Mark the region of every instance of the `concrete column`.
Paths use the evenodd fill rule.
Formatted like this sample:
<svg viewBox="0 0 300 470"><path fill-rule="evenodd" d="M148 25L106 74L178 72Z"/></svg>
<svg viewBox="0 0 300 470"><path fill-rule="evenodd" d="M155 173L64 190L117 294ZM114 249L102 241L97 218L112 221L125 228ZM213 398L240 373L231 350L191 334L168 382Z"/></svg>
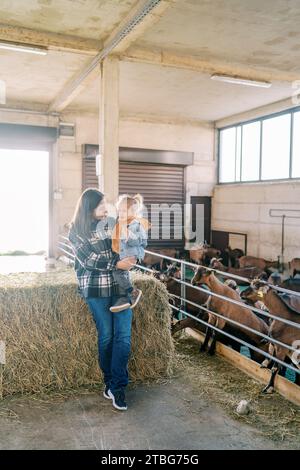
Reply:
<svg viewBox="0 0 300 470"><path fill-rule="evenodd" d="M108 57L101 63L101 69L100 88L101 86L99 113L99 123L100 127L99 138L99 150L101 161L100 165L101 171L101 175L99 175L99 187L101 191L105 193L108 202L114 203L118 196L119 186L119 60L114 57Z"/></svg>

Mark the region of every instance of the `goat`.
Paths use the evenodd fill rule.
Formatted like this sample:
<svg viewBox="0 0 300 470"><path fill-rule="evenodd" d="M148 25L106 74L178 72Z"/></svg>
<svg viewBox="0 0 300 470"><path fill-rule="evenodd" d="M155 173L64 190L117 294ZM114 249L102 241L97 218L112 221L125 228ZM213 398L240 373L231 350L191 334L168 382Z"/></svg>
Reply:
<svg viewBox="0 0 300 470"><path fill-rule="evenodd" d="M162 258L153 254L146 253L143 260L143 263L147 268L158 267L161 271L164 267L164 263L167 261ZM173 248L167 249L159 249L149 248L155 253L156 251L156 253L167 256L172 257L176 257L176 249L171 249Z"/></svg>
<svg viewBox="0 0 300 470"><path fill-rule="evenodd" d="M175 262L174 264L169 265L167 271L158 275L158 278L165 284L170 296L175 295L181 298L181 284L175 280L181 278L180 268ZM201 296L193 287L185 286L186 299L192 302L202 305L206 303L209 297L209 293L200 292ZM202 324L188 317L181 320L172 325L172 335L181 330L187 327L196 328L202 331L205 329ZM187 302L184 309L189 313L197 317L207 320L207 316L206 312L195 306ZM179 309L181 303L180 299L174 298L174 303Z"/></svg>
<svg viewBox="0 0 300 470"><path fill-rule="evenodd" d="M232 279L227 279L224 283L224 285L226 285L233 289L234 290L238 290L238 286L236 282L237 281L235 281Z"/></svg>
<svg viewBox="0 0 300 470"><path fill-rule="evenodd" d="M300 292L300 278L294 277L295 278L291 278L285 279L281 284L280 282L279 286L296 292Z"/></svg>
<svg viewBox="0 0 300 470"><path fill-rule="evenodd" d="M156 272L155 276L159 279L164 282L171 296L174 294L180 297L181 293L181 285L172 278L173 277L180 279L181 275L179 266L175 263L170 265L165 273ZM172 335L188 327L204 332L206 331L205 325L200 322L189 317L187 317L172 324L171 330ZM210 296L208 290L207 294L186 285L186 299L198 304L200 304L207 307ZM185 311L192 314L197 317L206 321L208 320L208 315L206 311L199 308L186 302ZM221 335L219 340L224 344L231 346L235 351L240 351L240 343L225 335ZM225 327L225 331L242 339L247 340L248 338L242 332L238 332L228 323ZM228 280L228 284L232 290L236 290L237 286L234 280ZM180 303L179 299L174 299L175 306L180 307ZM262 356L256 354L255 358L258 360L262 360Z"/></svg>
<svg viewBox="0 0 300 470"><path fill-rule="evenodd" d="M240 269L241 268L252 267L256 267L262 271L268 271L270 267L271 268L273 267L278 268L278 261L274 261L264 260L266 259L250 256L243 256L238 259Z"/></svg>
<svg viewBox="0 0 300 470"><path fill-rule="evenodd" d="M275 272L269 277L268 282L277 286L297 292L300 292L300 277L291 277L284 280L283 281L281 275L277 272Z"/></svg>
<svg viewBox="0 0 300 470"><path fill-rule="evenodd" d="M198 264L202 264L204 261L205 255L205 251L206 249L203 244L199 244L201 245L196 245L189 250L189 257L191 262Z"/></svg>
<svg viewBox="0 0 300 470"><path fill-rule="evenodd" d="M221 251L206 244L202 245L197 245L191 249L189 251L190 257L190 261L195 263L198 264L204 264L209 263L210 259L214 257L220 256L221 252Z"/></svg>
<svg viewBox="0 0 300 470"><path fill-rule="evenodd" d="M210 263L210 267L214 269L243 277L245 277L251 279L265 277L266 273L258 268L254 267L240 268L229 267L225 267L221 262L221 259L213 258L212 258ZM248 282L239 280L239 284L242 285L246 285L250 284Z"/></svg>
<svg viewBox="0 0 300 470"><path fill-rule="evenodd" d="M293 278L297 273L300 273L300 258L293 258L289 263L289 268L291 273Z"/></svg>
<svg viewBox="0 0 300 470"><path fill-rule="evenodd" d="M211 295L209 306L210 310L222 314L225 318L221 318L209 313L208 324L215 326L222 330L226 327L226 318L239 322L241 324L250 327L260 333L267 334L268 330L267 325L251 311L247 308L229 302ZM193 285L199 285L204 284L208 286L211 291L237 301L241 302L241 298L238 292L227 286L217 279L213 272L209 271L202 267L199 267L191 281ZM239 326L231 324L233 329L240 331L247 337L249 342L255 345L261 349L264 349L262 337ZM208 325L204 342L201 347L201 351L205 351L208 346L211 335L212 340L208 350L209 354L214 354L217 337L215 332Z"/></svg>
<svg viewBox="0 0 300 470"><path fill-rule="evenodd" d="M203 329L204 325L189 317L187 317L181 320L180 320L173 325L172 326L172 335L173 335L179 331L188 327L191 328L197 329L201 331L205 330ZM238 290L238 286L237 284L234 280L230 279L229 279L223 283L227 285L234 290ZM225 337L225 341L223 341L227 344L231 344L234 348L235 346L236 348L237 344L236 342L232 343L232 340L227 337ZM206 321L207 319L207 314L206 316ZM200 290L199 293L201 293Z"/></svg>
<svg viewBox="0 0 300 470"><path fill-rule="evenodd" d="M251 299L253 302L263 298L263 301L270 313L279 318L271 321L269 332L270 337L290 346L300 339L300 330L297 328L280 321L280 318L286 319L300 324L300 300L295 295L293 298L296 305L298 305L299 313L297 313L286 304L280 296L271 286L267 286L258 279L251 284L251 286L242 293L242 298L247 299ZM288 358L294 363L294 352L282 346L269 342L269 354L284 362ZM277 373L279 373L282 367L279 363L274 362L269 383L263 390L264 393L272 393L274 390L274 383ZM273 362L269 359L265 359L260 367L267 367ZM300 376L296 373L296 383L300 386ZM299 367L299 361L296 365Z"/></svg>
<svg viewBox="0 0 300 470"><path fill-rule="evenodd" d="M237 248L233 249L232 250L230 246L228 246L225 251L227 253L232 267L238 267L238 259L245 255L244 254L243 250Z"/></svg>

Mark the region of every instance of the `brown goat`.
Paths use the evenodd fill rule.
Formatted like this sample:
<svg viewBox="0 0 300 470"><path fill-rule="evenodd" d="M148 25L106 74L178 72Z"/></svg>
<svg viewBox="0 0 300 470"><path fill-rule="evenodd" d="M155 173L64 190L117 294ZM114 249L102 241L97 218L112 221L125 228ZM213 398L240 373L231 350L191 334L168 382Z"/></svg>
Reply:
<svg viewBox="0 0 300 470"><path fill-rule="evenodd" d="M201 247L199 248L193 248L189 250L189 257L191 262L198 264L203 264L205 256L205 248Z"/></svg>
<svg viewBox="0 0 300 470"><path fill-rule="evenodd" d="M171 278L174 277L180 279L181 275L180 268L173 262L165 273L155 273L156 277L164 282L170 295L181 296L181 284ZM189 317L186 317L172 324L171 330L172 335L188 327L204 332L206 331L206 326L200 322ZM209 291L207 294L192 287L186 286L186 299L198 304L205 306L210 298ZM208 313L200 308L186 302L184 309L187 312L205 321L208 321ZM224 335L220 336L220 340L223 344L230 345L235 350L240 351L240 343ZM241 337L241 339L245 339L242 334L237 334L237 332L232 329L229 323L224 329L229 333ZM181 301L175 297L173 301L176 307L180 307ZM230 288L235 289L237 288L235 281L230 280ZM262 359L260 354L256 359L261 361Z"/></svg>
<svg viewBox="0 0 300 470"><path fill-rule="evenodd" d="M294 258L289 262L289 266L290 272L291 272L293 277L298 273L300 273L300 258Z"/></svg>
<svg viewBox="0 0 300 470"><path fill-rule="evenodd" d="M198 264L204 264L212 258L215 257L220 256L221 252L221 251L208 245L202 245L204 246L195 247L189 250L190 260L190 261L195 263Z"/></svg>
<svg viewBox="0 0 300 470"><path fill-rule="evenodd" d="M290 277L284 280L282 280L282 276L277 272L275 272L269 277L268 282L271 284L290 290L297 292L300 292L300 278L295 277L297 278Z"/></svg>
<svg viewBox="0 0 300 470"><path fill-rule="evenodd" d="M263 276L267 276L265 272L256 267L237 268L231 267L227 267L222 264L220 259L214 258L212 258L210 263L210 267L214 269L243 277L251 279L260 278ZM249 283L248 282L239 280L239 284L242 285L248 285Z"/></svg>
<svg viewBox="0 0 300 470"><path fill-rule="evenodd" d="M292 321L300 324L300 314L289 308L286 304L272 287L263 285L259 280L253 283L250 287L243 292L242 298L247 299L251 299L253 302L263 298L263 301L270 313L277 317ZM272 338L290 346L296 343L295 342L300 340L300 329L284 323L276 319L272 319L269 331L269 336ZM288 358L293 361L293 351L290 351L288 348L269 342L269 354L284 362ZM276 362L273 364L271 377L269 382L262 392L271 393L274 389L274 383L276 375L280 371L282 366ZM266 358L262 363L262 367L268 367L272 361ZM300 386L300 378L299 374L296 374L296 383ZM294 296L294 298L298 304L300 309L300 299Z"/></svg>
<svg viewBox="0 0 300 470"><path fill-rule="evenodd" d="M243 256L239 258L239 267L241 268L252 267L256 267L262 271L266 271L270 268L275 267L273 268L278 268L278 261L269 261L262 258L255 257L251 256Z"/></svg>
<svg viewBox="0 0 300 470"><path fill-rule="evenodd" d="M233 267L238 267L238 259L245 255L244 254L243 250L237 248L233 249L229 246L224 251L229 254L228 255L230 262L229 266L230 265Z"/></svg>
<svg viewBox="0 0 300 470"><path fill-rule="evenodd" d="M162 258L153 254L146 253L143 260L143 264L147 267L150 268L154 266L159 265L159 266L162 271L163 267L163 266L166 261ZM176 256L176 249L171 249L173 248L167 249L158 249L150 248L151 251L167 256L175 258Z"/></svg>
<svg viewBox="0 0 300 470"><path fill-rule="evenodd" d="M160 273L158 277L166 286L170 296L175 295L181 298L181 284L172 278L174 277L180 279L180 268L175 264L170 265L165 273ZM189 286L185 286L185 296L187 300L202 305L206 303L209 297L209 291L207 294L203 292L198 292L193 288ZM189 318L185 318L177 322L172 327L172 334L174 334L182 329L189 327L193 328L195 327L201 331L205 331L205 326L195 320ZM197 317L207 320L207 316L206 312L195 306L190 304L187 302L184 309L189 313ZM179 299L174 298L174 305L179 308L181 303Z"/></svg>
<svg viewBox="0 0 300 470"><path fill-rule="evenodd" d="M267 325L251 311L247 308L226 301L213 296L211 296L209 303L209 309L224 316L225 318L220 318L210 313L208 323L222 330L225 328L227 318L233 320L264 334L268 333ZM202 284L206 284L212 292L219 294L237 301L241 302L241 298L238 292L225 285L217 279L213 272L208 271L204 268L198 268L192 280L192 284L197 285ZM256 334L243 328L244 327L231 324L233 329L242 331L251 343L263 349L262 342L263 338ZM201 349L203 351L207 348L211 335L212 337L212 341L208 351L210 355L214 353L217 336L211 328L207 327L207 330L205 339Z"/></svg>

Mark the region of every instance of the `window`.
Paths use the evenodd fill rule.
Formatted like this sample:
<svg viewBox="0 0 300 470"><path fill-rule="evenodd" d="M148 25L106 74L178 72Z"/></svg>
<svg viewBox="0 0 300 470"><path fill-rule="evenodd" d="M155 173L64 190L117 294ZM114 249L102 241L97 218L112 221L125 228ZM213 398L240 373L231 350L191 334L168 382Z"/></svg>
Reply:
<svg viewBox="0 0 300 470"><path fill-rule="evenodd" d="M274 180L292 178L300 178L300 107L272 116L267 116L250 122L238 124L229 128L221 129L219 133L219 183L223 183Z"/></svg>
<svg viewBox="0 0 300 470"><path fill-rule="evenodd" d="M294 112L293 134L293 147L292 156L293 154L292 163L292 177L300 177L300 112L296 112L295 114Z"/></svg>
<svg viewBox="0 0 300 470"><path fill-rule="evenodd" d="M242 181L253 181L259 179L260 163L260 122L255 122L249 124L243 125L242 129L242 153L243 157L242 164Z"/></svg>
<svg viewBox="0 0 300 470"><path fill-rule="evenodd" d="M291 113L273 118L267 119L263 121L262 144L262 171L261 178L264 180L288 178L289 176L290 139L290 131L291 127L290 123L291 119Z"/></svg>
<svg viewBox="0 0 300 470"><path fill-rule="evenodd" d="M236 127L234 127L221 131L220 140L220 182L228 182L235 181L236 169Z"/></svg>
<svg viewBox="0 0 300 470"><path fill-rule="evenodd" d="M235 177L236 181L239 181L240 180L241 172L241 126L240 126L236 128L236 154L235 173Z"/></svg>

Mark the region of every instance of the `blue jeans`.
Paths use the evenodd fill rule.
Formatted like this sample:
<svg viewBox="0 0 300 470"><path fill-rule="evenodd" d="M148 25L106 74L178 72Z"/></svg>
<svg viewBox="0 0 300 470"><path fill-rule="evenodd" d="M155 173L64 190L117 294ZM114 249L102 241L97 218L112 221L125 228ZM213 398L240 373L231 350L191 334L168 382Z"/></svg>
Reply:
<svg viewBox="0 0 300 470"><path fill-rule="evenodd" d="M99 364L104 376L105 385L110 388L111 392L122 391L128 384L129 379L128 372L128 362L130 354L131 344L131 334L132 310L130 309L115 313L110 312L109 308L115 303L118 298L117 296L110 297L88 298L86 300L91 311L95 322L98 334L98 344Z"/></svg>

